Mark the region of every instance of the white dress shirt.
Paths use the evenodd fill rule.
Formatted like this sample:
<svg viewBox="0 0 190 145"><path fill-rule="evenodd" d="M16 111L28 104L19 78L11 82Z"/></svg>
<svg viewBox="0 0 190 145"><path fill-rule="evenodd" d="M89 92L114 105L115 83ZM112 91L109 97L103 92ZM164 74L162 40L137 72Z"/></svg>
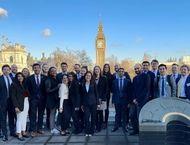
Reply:
<svg viewBox="0 0 190 145"><path fill-rule="evenodd" d="M178 89L180 92L177 94L179 94L178 97L186 97L185 90L185 83L188 76L188 75L184 76L181 76L181 79L179 80ZM180 90L179 88L180 86Z"/></svg>

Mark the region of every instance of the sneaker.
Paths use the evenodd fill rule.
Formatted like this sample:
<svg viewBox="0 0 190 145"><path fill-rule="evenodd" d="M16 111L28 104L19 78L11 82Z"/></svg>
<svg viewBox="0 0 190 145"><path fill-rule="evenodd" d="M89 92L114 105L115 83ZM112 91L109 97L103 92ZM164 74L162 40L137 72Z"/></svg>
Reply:
<svg viewBox="0 0 190 145"><path fill-rule="evenodd" d="M91 134L88 135L89 137L93 135Z"/></svg>
<svg viewBox="0 0 190 145"><path fill-rule="evenodd" d="M55 128L51 130L51 133L54 134L59 134L61 132Z"/></svg>
<svg viewBox="0 0 190 145"><path fill-rule="evenodd" d="M86 134L84 135L87 137L90 135Z"/></svg>

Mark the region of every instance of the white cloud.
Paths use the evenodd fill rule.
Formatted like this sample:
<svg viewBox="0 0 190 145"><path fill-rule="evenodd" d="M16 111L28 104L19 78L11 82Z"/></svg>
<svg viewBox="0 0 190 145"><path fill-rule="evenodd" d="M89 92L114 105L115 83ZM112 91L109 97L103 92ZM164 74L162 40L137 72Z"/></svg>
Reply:
<svg viewBox="0 0 190 145"><path fill-rule="evenodd" d="M135 42L138 44L143 42L145 40L141 37L139 36L135 38Z"/></svg>
<svg viewBox="0 0 190 145"><path fill-rule="evenodd" d="M52 31L48 28L44 29L42 33L44 37L50 37L52 35Z"/></svg>
<svg viewBox="0 0 190 145"><path fill-rule="evenodd" d="M7 17L8 15L8 11L0 7L0 18L3 17Z"/></svg>

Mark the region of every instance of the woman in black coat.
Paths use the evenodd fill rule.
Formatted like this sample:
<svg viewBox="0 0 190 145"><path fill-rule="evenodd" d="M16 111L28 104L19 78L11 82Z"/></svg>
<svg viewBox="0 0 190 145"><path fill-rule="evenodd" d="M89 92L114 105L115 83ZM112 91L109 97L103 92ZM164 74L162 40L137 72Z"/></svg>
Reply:
<svg viewBox="0 0 190 145"><path fill-rule="evenodd" d="M28 137L27 133L26 132L26 126L28 113L29 107L28 97L29 93L24 84L24 75L20 72L18 72L15 77L15 81L12 84L10 88L10 94L16 114L17 114L16 129L16 133L18 134L18 138L20 141L24 141L24 138L22 137Z"/></svg>
<svg viewBox="0 0 190 145"><path fill-rule="evenodd" d="M95 81L95 82L97 89L99 97L98 100L99 98L100 105L100 109L97 110L96 127L96 131L99 132L100 132L103 126L103 122L105 122L105 111L107 107L106 102L106 98L108 91L108 85L106 77L102 75L101 70L101 68L99 66L95 66L94 69L93 74L93 78Z"/></svg>
<svg viewBox="0 0 190 145"><path fill-rule="evenodd" d="M92 80L92 73L88 71L85 75L85 80L82 84L81 89L81 96L82 110L84 111L84 115L85 129L86 136L92 136L94 133L95 129L96 111L98 106L98 108L100 107L98 98L98 94L97 90L96 85ZM91 117L91 121L90 119Z"/></svg>
<svg viewBox="0 0 190 145"><path fill-rule="evenodd" d="M55 119L56 111L57 110L59 105L59 101L58 92L60 85L57 79L56 80L57 71L55 67L51 67L49 68L48 77L45 82L46 93L47 97L46 104L48 109L50 109L50 126L51 132L52 134L60 132L56 129L55 123Z"/></svg>
<svg viewBox="0 0 190 145"><path fill-rule="evenodd" d="M103 125L103 128L107 128L108 121L109 115L109 109L110 99L111 93L112 83L114 78L112 74L111 75L110 65L108 64L104 64L103 69L103 75L106 77L108 85L108 89L106 97L107 107L105 111L105 121Z"/></svg>

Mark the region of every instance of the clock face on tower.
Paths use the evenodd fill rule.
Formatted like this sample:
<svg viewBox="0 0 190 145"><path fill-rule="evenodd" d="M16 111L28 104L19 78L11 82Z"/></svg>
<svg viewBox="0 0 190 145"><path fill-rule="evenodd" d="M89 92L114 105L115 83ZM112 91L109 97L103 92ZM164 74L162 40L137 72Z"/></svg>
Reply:
<svg viewBox="0 0 190 145"><path fill-rule="evenodd" d="M97 48L103 48L103 44L104 46L103 40L98 40L97 43Z"/></svg>

